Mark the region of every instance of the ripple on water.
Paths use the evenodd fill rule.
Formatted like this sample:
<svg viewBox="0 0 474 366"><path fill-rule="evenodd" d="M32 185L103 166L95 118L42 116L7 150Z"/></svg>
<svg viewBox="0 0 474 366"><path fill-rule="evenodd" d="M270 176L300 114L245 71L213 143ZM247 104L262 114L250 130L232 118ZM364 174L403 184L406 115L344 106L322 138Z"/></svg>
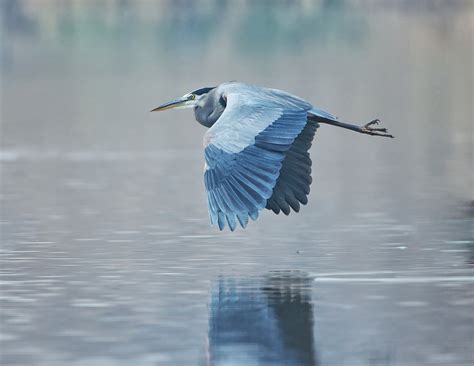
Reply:
<svg viewBox="0 0 474 366"><path fill-rule="evenodd" d="M396 303L398 305L404 307L422 307L430 305L426 302L422 301L415 301L411 300L413 301L400 301Z"/></svg>
<svg viewBox="0 0 474 366"><path fill-rule="evenodd" d="M397 284L437 283L448 282L457 284L470 283L474 283L474 277L466 276L435 276L431 277L376 277L372 278L366 277L356 277L358 278L350 277L323 277L315 278L314 281L318 283L352 283Z"/></svg>
<svg viewBox="0 0 474 366"><path fill-rule="evenodd" d="M12 334L4 333L0 333L0 342L4 342L11 341L18 339L18 336L16 336Z"/></svg>
<svg viewBox="0 0 474 366"><path fill-rule="evenodd" d="M95 300L93 299L75 299L71 301L71 305L74 307L83 308L107 308L112 306L112 304Z"/></svg>

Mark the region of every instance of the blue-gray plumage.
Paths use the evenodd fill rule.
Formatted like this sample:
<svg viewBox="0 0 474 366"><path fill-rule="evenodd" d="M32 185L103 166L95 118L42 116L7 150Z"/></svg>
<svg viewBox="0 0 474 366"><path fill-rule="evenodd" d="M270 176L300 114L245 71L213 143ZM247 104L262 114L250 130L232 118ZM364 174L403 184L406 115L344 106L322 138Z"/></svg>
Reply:
<svg viewBox="0 0 474 366"><path fill-rule="evenodd" d="M256 220L261 209L268 208L277 214L281 211L287 215L293 210L298 213L301 204L306 205L311 183L311 160L308 152L315 133L320 123L328 124L375 136L393 137L386 129L371 127L380 121L374 120L362 126L338 122L336 117L291 94L279 90L260 87L237 82L228 82L215 87L198 89L174 101L165 104L152 111L158 111L174 108L194 108L196 120L201 124L209 128L204 137L205 153L205 185L208 196L208 203L211 223L218 225L221 231L227 224L232 232L239 222L244 229L250 219Z"/></svg>

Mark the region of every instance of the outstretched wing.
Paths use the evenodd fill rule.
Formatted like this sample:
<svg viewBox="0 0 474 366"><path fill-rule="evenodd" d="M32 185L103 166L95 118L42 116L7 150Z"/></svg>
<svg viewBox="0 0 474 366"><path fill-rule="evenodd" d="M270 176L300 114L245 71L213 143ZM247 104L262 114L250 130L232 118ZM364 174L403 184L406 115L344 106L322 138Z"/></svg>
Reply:
<svg viewBox="0 0 474 366"><path fill-rule="evenodd" d="M230 229L234 230L238 222L245 228L249 217L254 220L258 217L258 212L266 206L280 175L280 171L286 155L296 138L307 124L307 113L311 105L295 97L268 89L258 89L242 84L232 84L224 92L226 103L226 109L218 120L208 131L205 136L206 147L205 152L206 164L205 179L211 223L218 225L221 230L228 224Z"/></svg>
<svg viewBox="0 0 474 366"><path fill-rule="evenodd" d="M266 208L271 210L278 215L281 211L287 215L291 212L290 208L299 213L300 204L306 205L308 201L307 197L310 191L310 186L312 182L311 171L312 162L308 151L310 149L314 135L319 124L313 121L308 120L307 124L295 140L285 155L277 182L273 190L273 193L267 202Z"/></svg>

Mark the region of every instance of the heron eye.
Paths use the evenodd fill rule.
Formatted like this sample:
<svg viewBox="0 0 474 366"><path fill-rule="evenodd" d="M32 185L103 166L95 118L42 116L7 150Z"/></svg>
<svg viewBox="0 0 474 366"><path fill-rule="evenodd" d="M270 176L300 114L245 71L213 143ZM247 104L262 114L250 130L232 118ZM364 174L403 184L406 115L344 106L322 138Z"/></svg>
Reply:
<svg viewBox="0 0 474 366"><path fill-rule="evenodd" d="M191 94L190 97L191 100L193 100L197 97L193 94Z"/></svg>

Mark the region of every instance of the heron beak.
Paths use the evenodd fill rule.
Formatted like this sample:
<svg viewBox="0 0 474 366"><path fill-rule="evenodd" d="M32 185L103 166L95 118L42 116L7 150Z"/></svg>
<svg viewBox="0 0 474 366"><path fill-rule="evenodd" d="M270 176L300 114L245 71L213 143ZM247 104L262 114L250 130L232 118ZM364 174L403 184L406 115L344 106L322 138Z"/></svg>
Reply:
<svg viewBox="0 0 474 366"><path fill-rule="evenodd" d="M183 97L178 99L164 104L152 110L151 111L151 112L162 111L175 108L184 107L186 106L186 102L193 100L189 97Z"/></svg>

